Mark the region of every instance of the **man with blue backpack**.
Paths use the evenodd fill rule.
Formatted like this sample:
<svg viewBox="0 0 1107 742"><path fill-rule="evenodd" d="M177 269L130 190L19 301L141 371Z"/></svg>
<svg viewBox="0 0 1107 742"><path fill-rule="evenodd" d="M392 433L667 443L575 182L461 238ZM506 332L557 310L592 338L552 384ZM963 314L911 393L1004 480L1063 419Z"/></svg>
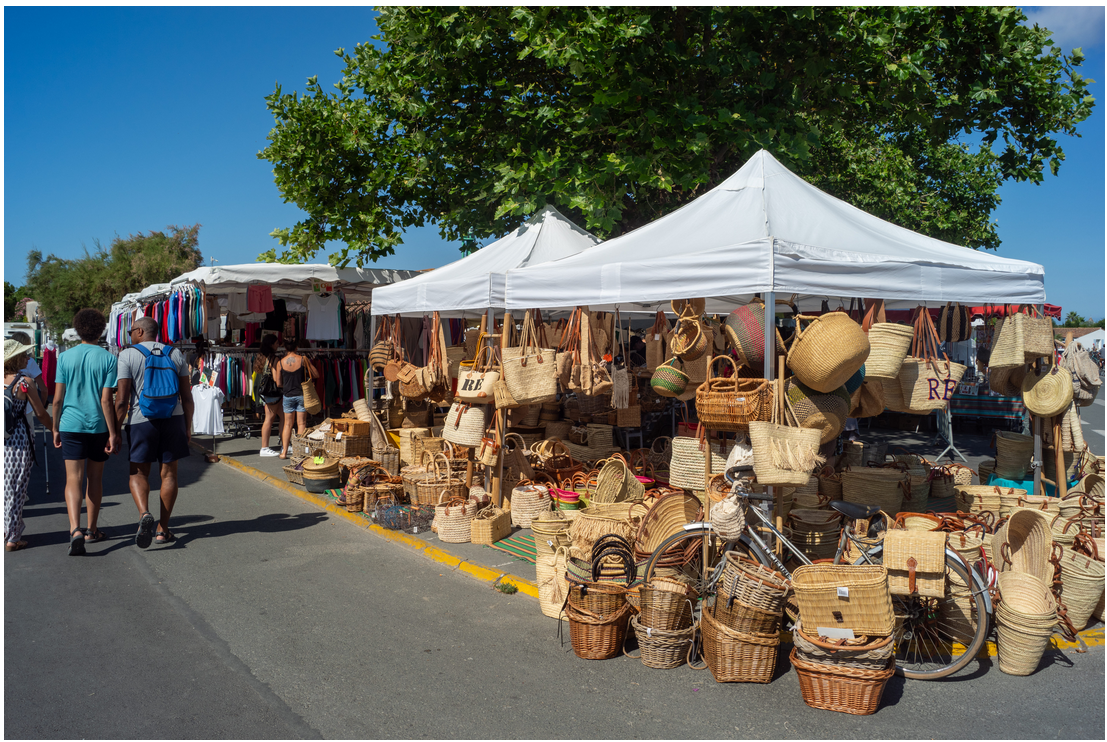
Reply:
<svg viewBox="0 0 1107 742"><path fill-rule="evenodd" d="M189 455L190 434L188 424L193 414L193 403L186 362L180 350L158 343L159 325L154 319L147 317L135 320L131 332L131 346L123 350L118 357L118 393L116 397L116 417L126 429L129 452L129 488L141 516L135 543L140 548L147 548L154 539L160 544L172 543L176 538L169 529L169 521L177 495L177 461ZM160 491L161 511L155 537L155 521L149 510L150 474L153 463L160 463Z"/></svg>

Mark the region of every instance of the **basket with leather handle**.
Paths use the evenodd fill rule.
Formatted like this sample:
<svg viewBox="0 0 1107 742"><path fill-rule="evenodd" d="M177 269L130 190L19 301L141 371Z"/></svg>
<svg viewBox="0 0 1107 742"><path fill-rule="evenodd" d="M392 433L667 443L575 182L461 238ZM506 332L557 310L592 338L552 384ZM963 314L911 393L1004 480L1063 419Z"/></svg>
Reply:
<svg viewBox="0 0 1107 742"><path fill-rule="evenodd" d="M945 409L966 370L965 366L950 361L947 355L940 353L938 335L929 313L925 307L919 307L916 312L911 353L904 361L898 376L904 403L912 411L927 415L932 410Z"/></svg>

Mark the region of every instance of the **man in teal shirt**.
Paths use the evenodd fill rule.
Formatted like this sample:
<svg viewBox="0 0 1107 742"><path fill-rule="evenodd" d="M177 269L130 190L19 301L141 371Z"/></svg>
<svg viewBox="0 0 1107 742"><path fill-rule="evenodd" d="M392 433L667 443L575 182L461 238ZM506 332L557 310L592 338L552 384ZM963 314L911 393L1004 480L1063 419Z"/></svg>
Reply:
<svg viewBox="0 0 1107 742"><path fill-rule="evenodd" d="M65 497L70 527L70 557L85 554L85 541L96 542L106 538L97 526L102 497L102 477L105 462L119 447L113 396L117 381L117 358L97 344L107 323L98 310L85 308L75 315L73 326L82 341L80 345L59 355L56 377L56 389L53 404L54 446L61 449L66 469ZM81 504L86 495L87 501L88 530L83 532L80 527ZM87 470L87 493L82 493L81 486Z"/></svg>

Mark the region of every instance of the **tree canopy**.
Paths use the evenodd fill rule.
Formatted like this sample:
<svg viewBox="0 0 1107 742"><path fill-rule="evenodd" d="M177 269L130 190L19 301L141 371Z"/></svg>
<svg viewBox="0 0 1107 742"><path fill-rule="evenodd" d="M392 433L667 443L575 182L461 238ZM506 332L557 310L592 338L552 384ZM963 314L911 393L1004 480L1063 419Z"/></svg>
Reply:
<svg viewBox="0 0 1107 742"><path fill-rule="evenodd" d="M23 316L17 314L17 305L21 299L26 298L26 290L22 287L17 287L4 280L4 322L15 322L23 320Z"/></svg>
<svg viewBox="0 0 1107 742"><path fill-rule="evenodd" d="M68 327L75 313L85 307L97 308L107 314L112 304L128 293L136 292L152 284L169 282L172 278L201 266L202 258L198 245L199 224L187 227L169 226L166 232L154 231L130 235L126 239L116 236L107 250L97 240L91 253L86 249L82 257L70 260L51 255L45 257L36 249L28 254L28 269L25 291L37 300L48 324L56 328Z"/></svg>
<svg viewBox="0 0 1107 742"><path fill-rule="evenodd" d="M281 197L306 211L306 219L272 233L283 248L261 256L302 262L331 240L344 243L333 264L362 263L393 253L406 228L432 223L451 241L472 232L478 239L505 233L548 203L601 237L616 236L660 217L714 187L763 147L814 185L882 218L950 242L991 249L1000 243L990 214L1000 201L996 191L1005 179L1041 181L1047 168L1055 174L1064 156L1054 134L1073 134L1095 105L1077 68L1083 59L1080 49L1064 55L1045 28L1027 26L1017 7L746 8L407 7L380 9L378 42L336 51L347 67L331 93L313 77L304 96L276 91L265 99L276 122L259 157L272 163Z"/></svg>

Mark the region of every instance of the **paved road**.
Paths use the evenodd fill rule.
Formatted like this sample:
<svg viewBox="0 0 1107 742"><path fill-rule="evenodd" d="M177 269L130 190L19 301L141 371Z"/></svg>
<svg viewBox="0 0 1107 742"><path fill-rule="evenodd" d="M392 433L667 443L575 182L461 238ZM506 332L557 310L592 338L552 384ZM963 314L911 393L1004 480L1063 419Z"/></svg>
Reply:
<svg viewBox="0 0 1107 742"><path fill-rule="evenodd" d="M717 685L707 672L651 670L627 658L595 663L577 659L558 639L555 622L540 615L535 601L522 595L506 596L221 464L207 465L196 455L182 464L182 491L173 523L179 542L142 551L132 545L137 514L124 488L125 463L117 457L109 464L102 526L114 538L90 547L87 558L67 558L60 462L51 456L51 495L46 495L40 467L32 483L34 501L27 510L29 550L5 556L5 736L11 738L681 738L1104 738L1104 649L1096 646L1087 655L1051 651L1033 677L1008 677L986 660L966 675L939 684L892 680L878 715L862 718L811 709L802 703L794 673L783 658L771 685Z"/></svg>

